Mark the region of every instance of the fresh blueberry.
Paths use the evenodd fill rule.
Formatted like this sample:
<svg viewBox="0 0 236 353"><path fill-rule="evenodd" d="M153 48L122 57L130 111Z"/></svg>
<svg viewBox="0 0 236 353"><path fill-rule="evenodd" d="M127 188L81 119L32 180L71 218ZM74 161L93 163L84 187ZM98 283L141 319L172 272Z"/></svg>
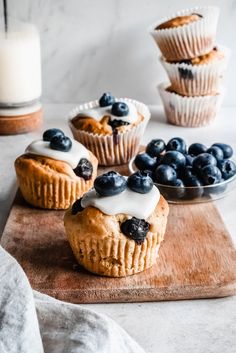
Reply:
<svg viewBox="0 0 236 353"><path fill-rule="evenodd" d="M226 159L231 158L233 154L233 150L231 146L227 144L221 143L215 143L211 146L216 146L222 149L224 155L224 159Z"/></svg>
<svg viewBox="0 0 236 353"><path fill-rule="evenodd" d="M223 161L224 157L224 153L223 153L222 149L216 146L214 146L210 147L208 150L207 148L207 153L210 153L211 154L216 158L217 162Z"/></svg>
<svg viewBox="0 0 236 353"><path fill-rule="evenodd" d="M204 167L203 167L201 171L201 177L204 184L205 185L211 185L219 183L222 177L221 171L216 166L212 165L208 165Z"/></svg>
<svg viewBox="0 0 236 353"><path fill-rule="evenodd" d="M185 190L184 199L190 200L201 197L203 195L204 189L203 189L201 181L196 177L198 176L191 176L187 178L186 177L185 184L187 187Z"/></svg>
<svg viewBox="0 0 236 353"><path fill-rule="evenodd" d="M202 185L201 181L199 180L197 176L193 175L191 176L189 176L185 178L185 182L184 180L186 186L189 187L201 187Z"/></svg>
<svg viewBox="0 0 236 353"><path fill-rule="evenodd" d="M112 128L113 131L117 129L118 127L126 125L128 125L131 123L121 120L120 118L119 120L117 119L112 120L110 119L108 123Z"/></svg>
<svg viewBox="0 0 236 353"><path fill-rule="evenodd" d="M177 170L177 169L181 168L185 166L186 162L185 156L180 152L176 151L167 151L164 155L162 159L162 164L164 164L168 165Z"/></svg>
<svg viewBox="0 0 236 353"><path fill-rule="evenodd" d="M72 206L71 212L73 216L74 215L75 215L79 212L83 211L84 208L82 207L81 202L82 198L79 198L81 199L76 200Z"/></svg>
<svg viewBox="0 0 236 353"><path fill-rule="evenodd" d="M161 165L157 167L154 173L154 181L160 184L167 185L168 185L174 181L177 177L177 174L175 170L170 166L163 164L161 164Z"/></svg>
<svg viewBox="0 0 236 353"><path fill-rule="evenodd" d="M72 146L72 142L70 138L66 136L62 135L57 135L53 137L52 138L50 141L50 148L56 150L64 152L68 152L71 148Z"/></svg>
<svg viewBox="0 0 236 353"><path fill-rule="evenodd" d="M159 154L165 150L165 142L161 139L154 139L149 142L147 146L146 151L151 157L155 157L159 155Z"/></svg>
<svg viewBox="0 0 236 353"><path fill-rule="evenodd" d="M97 193L102 196L111 196L119 194L126 189L127 185L127 182L125 177L114 171L110 171L106 173L97 177L94 182L94 187Z"/></svg>
<svg viewBox="0 0 236 353"><path fill-rule="evenodd" d="M127 220L120 225L122 233L126 235L128 237L134 240L137 244L141 244L145 239L149 230L150 226L150 224L143 219L139 219L135 217L131 217L133 218Z"/></svg>
<svg viewBox="0 0 236 353"><path fill-rule="evenodd" d="M212 185L208 188L205 188L204 193L207 196L216 195L221 194L225 192L227 188L227 181L226 183L224 179L221 179L219 183L220 184Z"/></svg>
<svg viewBox="0 0 236 353"><path fill-rule="evenodd" d="M53 137L58 136L64 136L64 134L62 130L54 128L46 130L43 134L43 141L48 141L50 142Z"/></svg>
<svg viewBox="0 0 236 353"><path fill-rule="evenodd" d="M161 188L166 190L161 190L159 191L164 191L164 193L167 199L170 200L176 200L181 199L184 197L185 193L185 186L182 180L180 179L176 179L169 183L172 186L176 188L171 188L168 186L164 186Z"/></svg>
<svg viewBox="0 0 236 353"><path fill-rule="evenodd" d="M90 161L85 158L81 158L77 166L74 170L74 172L77 176L81 177L85 180L90 180L92 177L93 171L93 167Z"/></svg>
<svg viewBox="0 0 236 353"><path fill-rule="evenodd" d="M168 151L172 150L173 151L178 151L184 154L186 153L186 145L185 141L182 138L176 137L174 138L173 138L168 142L166 146L166 150Z"/></svg>
<svg viewBox="0 0 236 353"><path fill-rule="evenodd" d="M186 164L188 166L192 166L193 162L194 156L189 154L185 154Z"/></svg>
<svg viewBox="0 0 236 353"><path fill-rule="evenodd" d="M135 173L128 177L127 184L128 187L133 191L134 191L138 193L145 194L149 192L153 187L153 181L151 177L150 176L149 172L143 171L139 171Z"/></svg>
<svg viewBox="0 0 236 353"><path fill-rule="evenodd" d="M208 153L202 153L194 158L193 163L193 168L196 170L198 170L208 165L212 165L215 166L217 165L217 161L215 157Z"/></svg>
<svg viewBox="0 0 236 353"><path fill-rule="evenodd" d="M205 153L207 151L207 147L204 145L200 143L194 143L190 145L188 149L188 154L190 154L194 156L196 156L200 154Z"/></svg>
<svg viewBox="0 0 236 353"><path fill-rule="evenodd" d="M194 176L195 178L196 174L192 166L186 166L184 167L180 170L179 175L184 182L185 180Z"/></svg>
<svg viewBox="0 0 236 353"><path fill-rule="evenodd" d="M221 171L223 179L226 180L230 178L236 174L236 167L235 163L231 160L226 159L219 163L219 167Z"/></svg>
<svg viewBox="0 0 236 353"><path fill-rule="evenodd" d="M136 167L140 170L154 170L156 167L156 160L150 156L146 153L139 153L135 158L134 163Z"/></svg>
<svg viewBox="0 0 236 353"><path fill-rule="evenodd" d="M116 102L114 103L113 104L111 110L111 114L115 116L121 117L126 116L129 114L129 109L128 105L124 102Z"/></svg>
<svg viewBox="0 0 236 353"><path fill-rule="evenodd" d="M112 105L115 101L115 98L109 93L104 93L99 100L99 103L100 107L104 107Z"/></svg>

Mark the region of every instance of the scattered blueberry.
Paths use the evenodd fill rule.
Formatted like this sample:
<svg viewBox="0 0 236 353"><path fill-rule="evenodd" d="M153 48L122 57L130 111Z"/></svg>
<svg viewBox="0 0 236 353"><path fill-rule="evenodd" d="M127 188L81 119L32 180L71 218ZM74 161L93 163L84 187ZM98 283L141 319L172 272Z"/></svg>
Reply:
<svg viewBox="0 0 236 353"><path fill-rule="evenodd" d="M146 152L152 157L156 157L157 156L162 152L165 150L165 142L161 139L154 139L149 142L146 148Z"/></svg>
<svg viewBox="0 0 236 353"><path fill-rule="evenodd" d="M114 103L113 104L111 110L112 115L120 117L125 116L127 116L129 113L129 109L128 105L124 102L116 102Z"/></svg>
<svg viewBox="0 0 236 353"><path fill-rule="evenodd" d="M113 131L117 129L118 127L128 125L131 123L121 120L120 118L119 120L117 119L112 120L110 119L108 123L112 128Z"/></svg>
<svg viewBox="0 0 236 353"><path fill-rule="evenodd" d="M217 162L223 161L224 157L224 154L222 149L217 146L214 146L210 147L208 150L207 148L207 153L210 153L211 154L216 158Z"/></svg>
<svg viewBox="0 0 236 353"><path fill-rule="evenodd" d="M215 143L211 146L216 146L222 149L224 156L225 159L231 158L233 154L233 150L231 146L227 144L221 143Z"/></svg>
<svg viewBox="0 0 236 353"><path fill-rule="evenodd" d="M128 237L134 240L137 244L141 244L145 239L149 230L150 226L150 224L144 220L143 219L139 219L135 217L131 217L133 218L127 220L121 224L121 230L123 234L124 234Z"/></svg>
<svg viewBox="0 0 236 353"><path fill-rule="evenodd" d="M200 143L194 143L190 145L188 149L188 154L190 154L194 156L196 156L200 154L205 153L207 151L207 147L204 145Z"/></svg>
<svg viewBox="0 0 236 353"><path fill-rule="evenodd" d="M127 185L127 182L125 177L114 171L110 171L106 173L97 177L94 182L94 187L97 193L102 196L111 196L116 195L120 193L126 189Z"/></svg>
<svg viewBox="0 0 236 353"><path fill-rule="evenodd" d="M222 177L221 171L216 166L212 165L208 165L204 167L203 168L201 171L201 175L204 185L211 185L216 184L220 182Z"/></svg>
<svg viewBox="0 0 236 353"><path fill-rule="evenodd" d="M223 179L226 180L227 180L236 174L236 167L235 163L231 160L226 159L219 163L219 167L221 171Z"/></svg>
<svg viewBox="0 0 236 353"><path fill-rule="evenodd" d="M194 158L193 163L193 168L197 170L198 169L200 169L208 165L212 165L215 166L217 165L217 161L215 157L208 153L202 153Z"/></svg>
<svg viewBox="0 0 236 353"><path fill-rule="evenodd" d="M135 158L134 163L136 167L140 170L154 170L156 167L156 160L146 153L139 153Z"/></svg>
<svg viewBox="0 0 236 353"><path fill-rule="evenodd" d="M74 170L74 172L77 176L81 177L85 180L90 180L92 177L93 171L93 167L90 161L85 158L82 158L79 162L77 166Z"/></svg>
<svg viewBox="0 0 236 353"><path fill-rule="evenodd" d="M157 167L154 173L154 181L160 184L167 185L168 185L172 182L177 178L177 174L175 170L170 166L163 164L161 164L161 165Z"/></svg>
<svg viewBox="0 0 236 353"><path fill-rule="evenodd" d="M62 135L55 135L55 136L51 138L50 143L50 148L56 150L64 152L68 152L71 148L72 146L72 142L70 138L66 136Z"/></svg>
<svg viewBox="0 0 236 353"><path fill-rule="evenodd" d="M54 128L46 130L43 134L43 139L44 141L48 141L50 142L53 137L57 136L61 135L59 136L64 136L64 134L62 130Z"/></svg>
<svg viewBox="0 0 236 353"><path fill-rule="evenodd" d="M115 98L109 93L104 93L99 100L99 103L100 107L104 107L112 105L115 101Z"/></svg>
<svg viewBox="0 0 236 353"><path fill-rule="evenodd" d="M175 169L178 169L185 166L186 162L185 156L180 152L176 151L167 151L164 155L162 159L162 164L165 164L170 166Z"/></svg>
<svg viewBox="0 0 236 353"><path fill-rule="evenodd" d="M71 212L73 216L74 215L75 215L79 212L83 211L84 208L82 207L81 202L82 198L79 198L81 199L76 200L72 206Z"/></svg>
<svg viewBox="0 0 236 353"><path fill-rule="evenodd" d="M171 150L178 151L184 154L186 153L186 145L185 141L182 138L176 137L174 138L173 138L167 143L166 148L167 151Z"/></svg>
<svg viewBox="0 0 236 353"><path fill-rule="evenodd" d="M149 192L153 187L153 181L151 177L150 178L150 173L145 171L139 171L135 173L128 177L127 184L127 185L131 190L136 192L138 193L145 194Z"/></svg>

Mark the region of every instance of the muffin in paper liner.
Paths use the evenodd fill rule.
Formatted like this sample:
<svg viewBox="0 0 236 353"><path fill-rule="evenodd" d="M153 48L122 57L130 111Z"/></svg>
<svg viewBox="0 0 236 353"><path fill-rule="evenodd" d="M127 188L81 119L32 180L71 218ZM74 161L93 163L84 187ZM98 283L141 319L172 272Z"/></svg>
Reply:
<svg viewBox="0 0 236 353"><path fill-rule="evenodd" d="M64 219L65 228L67 237L73 252L79 264L89 271L100 275L112 277L122 277L130 275L146 270L156 263L159 247L164 237L169 209L168 205L162 195L151 217L155 218L155 225L153 225L153 229L148 232L146 238L142 244L138 244L133 240L124 235L120 230L120 222L119 215L111 216L105 214L96 208L92 207L88 207L73 216L70 209L66 212Z"/></svg>
<svg viewBox="0 0 236 353"><path fill-rule="evenodd" d="M88 103L82 104L72 110L69 115L69 124L74 138L81 143L97 157L99 165L108 166L126 164L137 152L144 132L151 115L148 107L144 104L135 100L127 98L115 98L116 102L120 100L134 104L137 110L142 116L143 120L133 127L128 131L120 133L116 135L106 135L96 134L81 130L74 126L72 120L81 112L83 112L88 109L92 109L99 106L98 100L92 101Z"/></svg>
<svg viewBox="0 0 236 353"><path fill-rule="evenodd" d="M180 11L169 17L163 18L148 28L149 32L152 35L162 54L168 61L180 61L180 60L193 58L197 56L205 54L211 50L214 46L219 13L219 7L210 6L208 7L197 7ZM155 29L161 24L176 17L190 15L192 14L198 14L204 16L196 21L181 26L163 29Z"/></svg>
<svg viewBox="0 0 236 353"><path fill-rule="evenodd" d="M19 187L24 198L28 203L36 207L48 209L68 209L76 200L93 187L93 182L97 175L97 167L98 163L96 157L89 152L91 162L93 166L93 174L91 179L87 181L80 177L76 176L70 166L66 162L58 161L46 157L27 155L23 155L17 158L15 162L15 168Z"/></svg>
<svg viewBox="0 0 236 353"><path fill-rule="evenodd" d="M209 125L215 119L221 105L223 97L223 91L213 95L199 96L192 97L184 96L178 94L174 92L167 90L169 84L162 83L158 87L159 92L163 103L167 121L172 124L181 126L190 127L199 127Z"/></svg>
<svg viewBox="0 0 236 353"><path fill-rule="evenodd" d="M220 91L223 79L224 73L226 70L230 53L230 51L228 48L221 46L216 46L224 56L220 59L215 60L206 64L193 65L181 62L173 63L166 61L164 57L161 57L160 60L168 75L169 79L171 83L171 88L177 93L182 95L191 96L197 96L210 95L215 94Z"/></svg>

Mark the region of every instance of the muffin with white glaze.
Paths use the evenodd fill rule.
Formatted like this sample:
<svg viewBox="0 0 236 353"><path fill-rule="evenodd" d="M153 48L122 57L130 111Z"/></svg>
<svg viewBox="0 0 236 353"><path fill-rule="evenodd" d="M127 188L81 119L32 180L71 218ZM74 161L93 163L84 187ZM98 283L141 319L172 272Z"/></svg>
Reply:
<svg viewBox="0 0 236 353"><path fill-rule="evenodd" d="M148 173L144 172L137 172L127 178L115 172L111 171L96 178L94 184L95 188L86 193L82 198L77 200L70 209L66 212L64 220L65 228L68 239L74 254L79 264L94 273L101 275L115 277L121 277L135 274L147 269L156 263L159 248L164 236L169 208L167 203L154 185Z"/></svg>
<svg viewBox="0 0 236 353"><path fill-rule="evenodd" d="M97 174L97 167L98 163L96 157L80 143L64 135L62 131L58 129L49 129L44 132L43 139L32 142L26 149L24 154L17 158L15 162L15 169L20 189L25 200L32 205L37 207L51 209L67 209L76 199L80 197L93 186L93 182Z"/></svg>
<svg viewBox="0 0 236 353"><path fill-rule="evenodd" d="M150 118L150 112L147 106L135 100L124 98L119 99L114 97L109 93L104 93L100 99L79 106L70 113L69 121L69 125L72 131L74 138L86 146L98 159L99 164L105 166L114 165L118 165L126 163L136 154L146 126Z"/></svg>

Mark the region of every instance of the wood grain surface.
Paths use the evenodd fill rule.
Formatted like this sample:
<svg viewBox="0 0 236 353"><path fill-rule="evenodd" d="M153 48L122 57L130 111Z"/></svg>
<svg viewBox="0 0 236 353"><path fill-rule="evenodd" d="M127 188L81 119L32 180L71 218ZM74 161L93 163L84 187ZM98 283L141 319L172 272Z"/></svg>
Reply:
<svg viewBox="0 0 236 353"><path fill-rule="evenodd" d="M41 127L43 119L42 109L38 110L38 111L23 115L17 116L0 116L0 135L12 135L25 133L33 131L38 129Z"/></svg>
<svg viewBox="0 0 236 353"><path fill-rule="evenodd" d="M229 296L236 293L236 252L221 217L213 203L189 205L170 205L170 214L165 239L160 249L159 258L156 265L143 273L120 279L101 277L87 272L77 264L66 238L63 223L63 211L52 211L36 209L26 204L18 192L10 213L1 241L4 248L16 258L24 269L33 288L39 291L63 300L75 303L128 302L170 300Z"/></svg>

